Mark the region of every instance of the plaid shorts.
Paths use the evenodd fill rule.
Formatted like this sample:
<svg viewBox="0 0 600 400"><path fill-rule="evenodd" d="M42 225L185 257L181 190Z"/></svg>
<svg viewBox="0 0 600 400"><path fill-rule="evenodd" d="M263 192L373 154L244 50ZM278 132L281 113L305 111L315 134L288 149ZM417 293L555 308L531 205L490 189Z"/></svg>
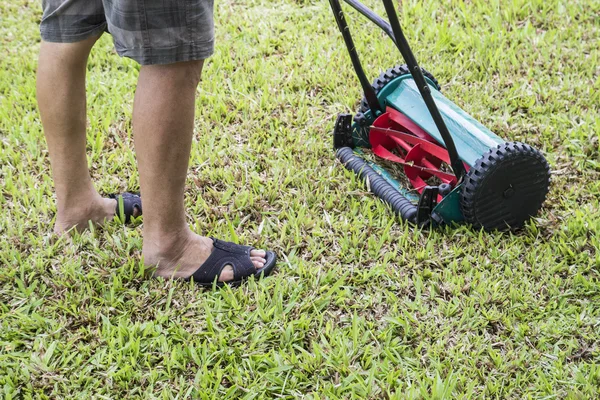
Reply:
<svg viewBox="0 0 600 400"><path fill-rule="evenodd" d="M112 36L116 50L119 55L131 58L143 65L154 64L167 64L184 61L207 59L214 50L213 0L42 0L43 12L40 28L42 39L46 41L67 43L80 41L101 34L107 30Z"/></svg>

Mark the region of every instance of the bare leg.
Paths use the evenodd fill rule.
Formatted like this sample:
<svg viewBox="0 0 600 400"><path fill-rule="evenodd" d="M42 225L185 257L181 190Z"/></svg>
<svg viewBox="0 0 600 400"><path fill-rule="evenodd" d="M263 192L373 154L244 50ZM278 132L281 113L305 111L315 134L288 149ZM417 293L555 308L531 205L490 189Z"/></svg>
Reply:
<svg viewBox="0 0 600 400"><path fill-rule="evenodd" d="M89 220L100 223L115 216L116 200L102 198L93 186L87 166L86 153L86 105L85 82L87 60L91 49L98 37L93 37L77 43L56 43L42 42L40 52L37 79L37 97L45 135L48 145L57 199L57 215L54 230L59 234L72 228L83 229L87 227Z"/></svg>
<svg viewBox="0 0 600 400"><path fill-rule="evenodd" d="M212 240L192 233L185 220L184 201L184 188L192 142L196 88L200 80L203 61L192 61L166 65L153 65L141 67L134 103L133 122L134 136L144 208L144 237L143 254L146 265L157 267L155 275L167 277L188 277L207 259L212 250ZM255 250L251 254L255 267L260 268L264 266L266 253L261 250ZM223 271L219 280L226 281L233 279L232 269L229 265Z"/></svg>

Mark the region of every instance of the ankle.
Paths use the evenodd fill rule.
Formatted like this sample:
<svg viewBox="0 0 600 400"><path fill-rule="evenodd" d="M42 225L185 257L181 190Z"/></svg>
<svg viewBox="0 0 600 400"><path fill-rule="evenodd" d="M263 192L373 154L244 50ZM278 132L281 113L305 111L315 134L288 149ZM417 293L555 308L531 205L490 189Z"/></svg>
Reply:
<svg viewBox="0 0 600 400"><path fill-rule="evenodd" d="M189 252L195 248L195 235L187 228L179 232L156 232L148 233L144 230L144 242L142 252L143 261L145 265L153 270L152 274L155 276L172 277L186 277L191 273L189 270Z"/></svg>
<svg viewBox="0 0 600 400"><path fill-rule="evenodd" d="M84 196L75 196L64 199L59 199L57 206L58 214L67 215L79 215L84 216L90 214L96 210L106 210L109 203L114 202L114 199L110 199L102 198L99 194L96 193Z"/></svg>
<svg viewBox="0 0 600 400"><path fill-rule="evenodd" d="M83 212L101 203L102 198L93 187L89 188L85 188L80 189L75 192L62 190L57 190L57 209L59 214L64 214L68 215L72 213Z"/></svg>
<svg viewBox="0 0 600 400"><path fill-rule="evenodd" d="M142 253L147 264L154 264L161 259L177 259L183 254L193 240L194 235L187 225L180 229L168 231L159 229L153 231L144 225L143 240L143 246Z"/></svg>

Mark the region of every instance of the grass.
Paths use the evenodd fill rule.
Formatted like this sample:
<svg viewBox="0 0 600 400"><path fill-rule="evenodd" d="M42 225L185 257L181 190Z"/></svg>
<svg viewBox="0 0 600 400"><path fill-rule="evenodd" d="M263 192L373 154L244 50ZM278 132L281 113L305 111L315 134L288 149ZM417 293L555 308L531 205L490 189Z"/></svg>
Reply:
<svg viewBox="0 0 600 400"><path fill-rule="evenodd" d="M204 80L198 92L196 125L186 195L190 223L197 232L274 249L281 257L275 276L234 289L204 291L188 283L146 279L141 259L141 220L129 228L114 224L66 240L51 236L55 208L48 158L35 101L35 75L41 13L38 1L17 0L0 4L0 399L58 398L194 398L527 399L591 399L600 397L600 141L600 54L598 50L600 0L403 1L401 21L422 65L437 76L446 95L505 139L526 141L545 152L553 170L551 191L542 212L519 234L483 233L464 226L433 231L417 231L395 219L387 207L367 192L364 185L334 159L330 134L336 114L355 111L361 95L327 2L246 0L216 4L217 50L205 67ZM88 161L97 187L104 193L139 188L129 119L138 66L115 55L107 34L93 51L88 70L89 116ZM371 77L401 60L385 36L361 19L352 33Z"/></svg>

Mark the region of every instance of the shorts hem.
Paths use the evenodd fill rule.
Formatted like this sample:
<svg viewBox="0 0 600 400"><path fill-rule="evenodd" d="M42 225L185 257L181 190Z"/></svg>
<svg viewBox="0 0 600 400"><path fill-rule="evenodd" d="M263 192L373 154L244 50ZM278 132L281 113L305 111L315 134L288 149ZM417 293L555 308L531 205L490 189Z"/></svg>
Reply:
<svg viewBox="0 0 600 400"><path fill-rule="evenodd" d="M179 62L203 60L208 58L214 54L214 41L196 44L186 44L178 46L165 48L148 48L126 49L117 47L116 50L120 56L132 59L142 65L150 65L171 64Z"/></svg>
<svg viewBox="0 0 600 400"><path fill-rule="evenodd" d="M107 28L107 24L105 22L104 24L89 30L82 32L73 31L73 33L69 33L65 30L58 30L42 26L40 29L41 38L46 42L61 43L72 43L82 41L102 33L106 32Z"/></svg>

